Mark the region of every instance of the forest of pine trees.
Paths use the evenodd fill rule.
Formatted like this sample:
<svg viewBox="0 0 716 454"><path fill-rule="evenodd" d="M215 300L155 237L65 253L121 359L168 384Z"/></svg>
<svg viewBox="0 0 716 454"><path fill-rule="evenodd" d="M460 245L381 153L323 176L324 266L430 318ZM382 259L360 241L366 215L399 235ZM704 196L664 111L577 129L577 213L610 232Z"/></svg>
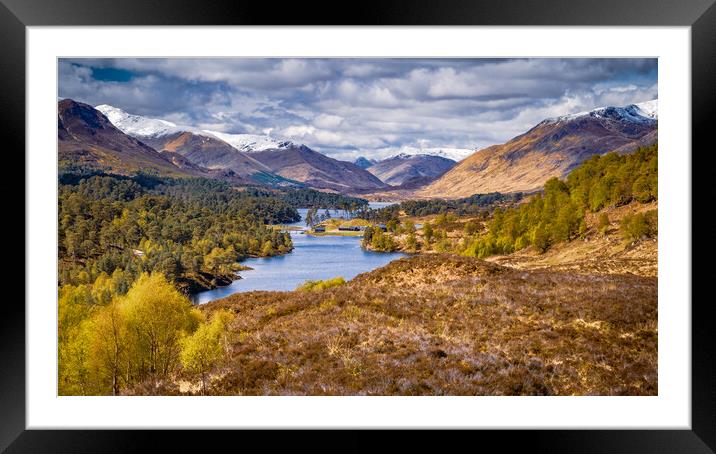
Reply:
<svg viewBox="0 0 716 454"><path fill-rule="evenodd" d="M402 212L409 216L419 217L440 214L450 213L459 216L463 216L480 214L499 204L508 204L520 201L525 196L521 193L505 194L495 192L486 194L477 194L464 198L452 200L435 199L429 200L409 200L382 208L374 210L370 210L366 213L361 213L360 217L370 220L385 222L398 217Z"/></svg>
<svg viewBox="0 0 716 454"><path fill-rule="evenodd" d="M514 208L495 210L488 226L488 233L468 241L463 253L469 256L484 257L496 254L508 254L531 245L540 251L545 251L553 244L571 240L586 230L585 212L596 212L607 207L624 205L634 201L645 203L657 199L658 189L658 145L638 149L632 154L622 155L615 153L592 157L570 173L565 180L553 178L546 182L543 194L537 194L529 202ZM638 220L638 225L630 229L639 232L648 231L647 222Z"/></svg>
<svg viewBox="0 0 716 454"><path fill-rule="evenodd" d="M297 221L299 217L295 209L282 200L270 197L257 197L234 190L227 184L210 180L179 180L149 188L132 179L107 176L93 176L71 184L60 184L59 191L59 285L75 285L92 283L101 275L123 274L124 288L143 272L160 272L173 282L185 282L202 273L215 276L231 274L236 261L249 256L269 256L285 253L293 249L290 236L264 224Z"/></svg>

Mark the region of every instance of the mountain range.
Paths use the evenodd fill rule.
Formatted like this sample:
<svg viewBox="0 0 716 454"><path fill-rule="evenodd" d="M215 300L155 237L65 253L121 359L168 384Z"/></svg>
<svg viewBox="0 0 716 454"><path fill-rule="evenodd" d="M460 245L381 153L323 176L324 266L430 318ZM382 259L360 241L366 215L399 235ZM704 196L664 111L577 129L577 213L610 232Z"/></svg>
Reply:
<svg viewBox="0 0 716 454"><path fill-rule="evenodd" d="M129 114L113 106L101 105L96 109L105 115L118 129L150 146L164 155L176 154L197 165L210 170L229 170L240 177L256 183L278 185L298 183L315 188L344 192L385 188L389 186L370 173L351 163L337 160L313 150L306 146L288 141L279 141L267 136L247 134L230 134L178 125L168 121Z"/></svg>
<svg viewBox="0 0 716 454"><path fill-rule="evenodd" d="M603 107L586 112L547 119L539 123L526 132L500 145L494 145L478 151L460 162L441 177L415 192L415 196L425 198L456 198L469 196L477 193L502 192L528 192L539 190L549 178L566 176L571 170L590 157L612 151L627 153L641 146L651 145L657 141L658 119L658 100L622 107Z"/></svg>
<svg viewBox="0 0 716 454"><path fill-rule="evenodd" d="M354 163L336 160L313 150L305 145L255 134L232 134L180 125L169 121L130 114L116 107L104 104L96 107L117 129L147 145L185 172L199 174L208 172L227 171L243 181L274 185L287 185L299 183L315 188L345 192L368 192L388 189L392 186L398 186L415 188L433 181L456 162L447 158L423 154L409 155L404 153L381 161L363 158Z"/></svg>
<svg viewBox="0 0 716 454"><path fill-rule="evenodd" d="M621 107L604 107L585 112L546 119L525 132L504 143L479 150L459 162L425 152L404 153L382 160L360 157L354 163L338 160L318 152L305 145L261 135L226 133L178 125L169 121L133 115L110 105L93 106L68 99L58 101L58 146L60 166L87 166L124 174L150 170L162 175L220 178L244 184L263 184L273 186L306 186L318 189L366 195L375 194L389 198L392 190L402 198L455 198L490 192L528 192L539 190L550 177L565 177L571 170L589 157L612 151L624 153L657 142L658 100Z"/></svg>

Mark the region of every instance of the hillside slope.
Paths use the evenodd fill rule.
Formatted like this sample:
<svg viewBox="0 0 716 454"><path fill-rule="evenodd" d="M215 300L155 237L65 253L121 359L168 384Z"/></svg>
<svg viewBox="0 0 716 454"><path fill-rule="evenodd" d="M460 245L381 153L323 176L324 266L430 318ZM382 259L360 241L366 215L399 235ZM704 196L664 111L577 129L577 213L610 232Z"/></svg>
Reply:
<svg viewBox="0 0 716 454"><path fill-rule="evenodd" d="M264 183L274 185L292 184L272 172L268 168L237 148L221 139L214 133L187 126L181 126L169 121L130 114L116 107L104 104L97 106L97 110L102 111L116 127L125 133L140 140L160 152L166 152L165 156L187 167L194 165L205 169L219 176L223 173L250 183ZM183 159L170 155L170 153L180 154Z"/></svg>
<svg viewBox="0 0 716 454"><path fill-rule="evenodd" d="M456 165L455 161L443 157L427 155L415 155L399 154L399 155L377 162L366 169L382 181L392 186L401 186L412 182L426 184L439 177Z"/></svg>
<svg viewBox="0 0 716 454"><path fill-rule="evenodd" d="M249 155L238 151L230 145L216 138L184 131L156 137L148 137L144 139L147 144L160 151L179 155L193 164L213 170L229 170L248 181L253 181L254 183L289 184L287 180L273 173L268 167L257 161Z"/></svg>
<svg viewBox="0 0 716 454"><path fill-rule="evenodd" d="M650 145L656 142L658 118L656 113L657 101L622 107L606 107L587 112L544 120L528 131L501 145L494 145L478 151L458 164L435 182L416 192L417 197L445 197L450 198L463 197L478 193L501 192L528 192L540 189L549 178L566 176L572 169L593 155L599 155L612 151L629 152L640 146Z"/></svg>
<svg viewBox="0 0 716 454"><path fill-rule="evenodd" d="M265 165L273 172L283 177L304 183L314 188L335 190L341 192L350 192L355 190L385 188L386 184L372 174L352 163L337 160L317 152L303 145L297 145L292 143L286 147L252 152L250 156Z"/></svg>
<svg viewBox="0 0 716 454"><path fill-rule="evenodd" d="M658 210L658 201L646 203L633 202L627 205L605 209L598 213L589 213L586 217L587 228L584 237L565 243L557 244L544 253L539 253L532 247L506 255L498 255L487 258L488 261L518 269L544 269L568 271L586 274L632 274L657 278L658 274L658 238L648 238L641 241L630 242L625 239L619 228L620 223L627 215ZM601 213L607 214L610 223L602 235L598 224L598 218Z"/></svg>
<svg viewBox="0 0 716 454"><path fill-rule="evenodd" d="M168 176L196 176L195 169L181 168L149 146L119 130L99 111L89 105L64 98L58 104L58 157L60 167L77 166L93 167L121 174L135 173L139 171L151 171Z"/></svg>
<svg viewBox="0 0 716 454"><path fill-rule="evenodd" d="M319 291L255 292L239 294L207 304L204 310L231 309L236 315L230 329L233 337L228 361L211 375L209 393L225 395L361 395L657 395L657 279L626 275L587 275L556 271L515 270L476 259L444 254L407 257L360 276L344 285ZM178 393L198 390L195 376L183 376L169 385Z"/></svg>

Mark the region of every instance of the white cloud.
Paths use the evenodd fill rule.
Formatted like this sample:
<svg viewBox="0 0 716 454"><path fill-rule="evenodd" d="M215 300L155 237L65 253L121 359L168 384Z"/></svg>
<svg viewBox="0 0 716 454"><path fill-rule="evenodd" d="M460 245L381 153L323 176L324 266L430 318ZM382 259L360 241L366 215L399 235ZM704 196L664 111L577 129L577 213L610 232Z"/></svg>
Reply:
<svg viewBox="0 0 716 454"><path fill-rule="evenodd" d="M308 125L292 125L282 130L280 134L285 137L293 139L302 139L315 133L316 129L315 127Z"/></svg>
<svg viewBox="0 0 716 454"><path fill-rule="evenodd" d="M312 121L314 125L320 128L336 128L340 126L344 120L344 118L338 115L320 114Z"/></svg>

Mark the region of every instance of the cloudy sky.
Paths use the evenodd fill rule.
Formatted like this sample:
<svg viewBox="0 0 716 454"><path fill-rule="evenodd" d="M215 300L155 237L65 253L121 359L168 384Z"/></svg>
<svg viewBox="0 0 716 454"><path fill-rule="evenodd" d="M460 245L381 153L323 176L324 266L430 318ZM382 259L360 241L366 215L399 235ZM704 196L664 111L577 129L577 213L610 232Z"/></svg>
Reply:
<svg viewBox="0 0 716 454"><path fill-rule="evenodd" d="M336 158L350 160L359 156L382 158L404 151L443 149L473 150L509 140L545 118L588 110L606 105L621 106L657 98L657 59L383 59L124 59L60 59L59 64L59 96L95 105L109 104L134 114L169 120L178 124L231 133L265 134L302 143Z"/></svg>

